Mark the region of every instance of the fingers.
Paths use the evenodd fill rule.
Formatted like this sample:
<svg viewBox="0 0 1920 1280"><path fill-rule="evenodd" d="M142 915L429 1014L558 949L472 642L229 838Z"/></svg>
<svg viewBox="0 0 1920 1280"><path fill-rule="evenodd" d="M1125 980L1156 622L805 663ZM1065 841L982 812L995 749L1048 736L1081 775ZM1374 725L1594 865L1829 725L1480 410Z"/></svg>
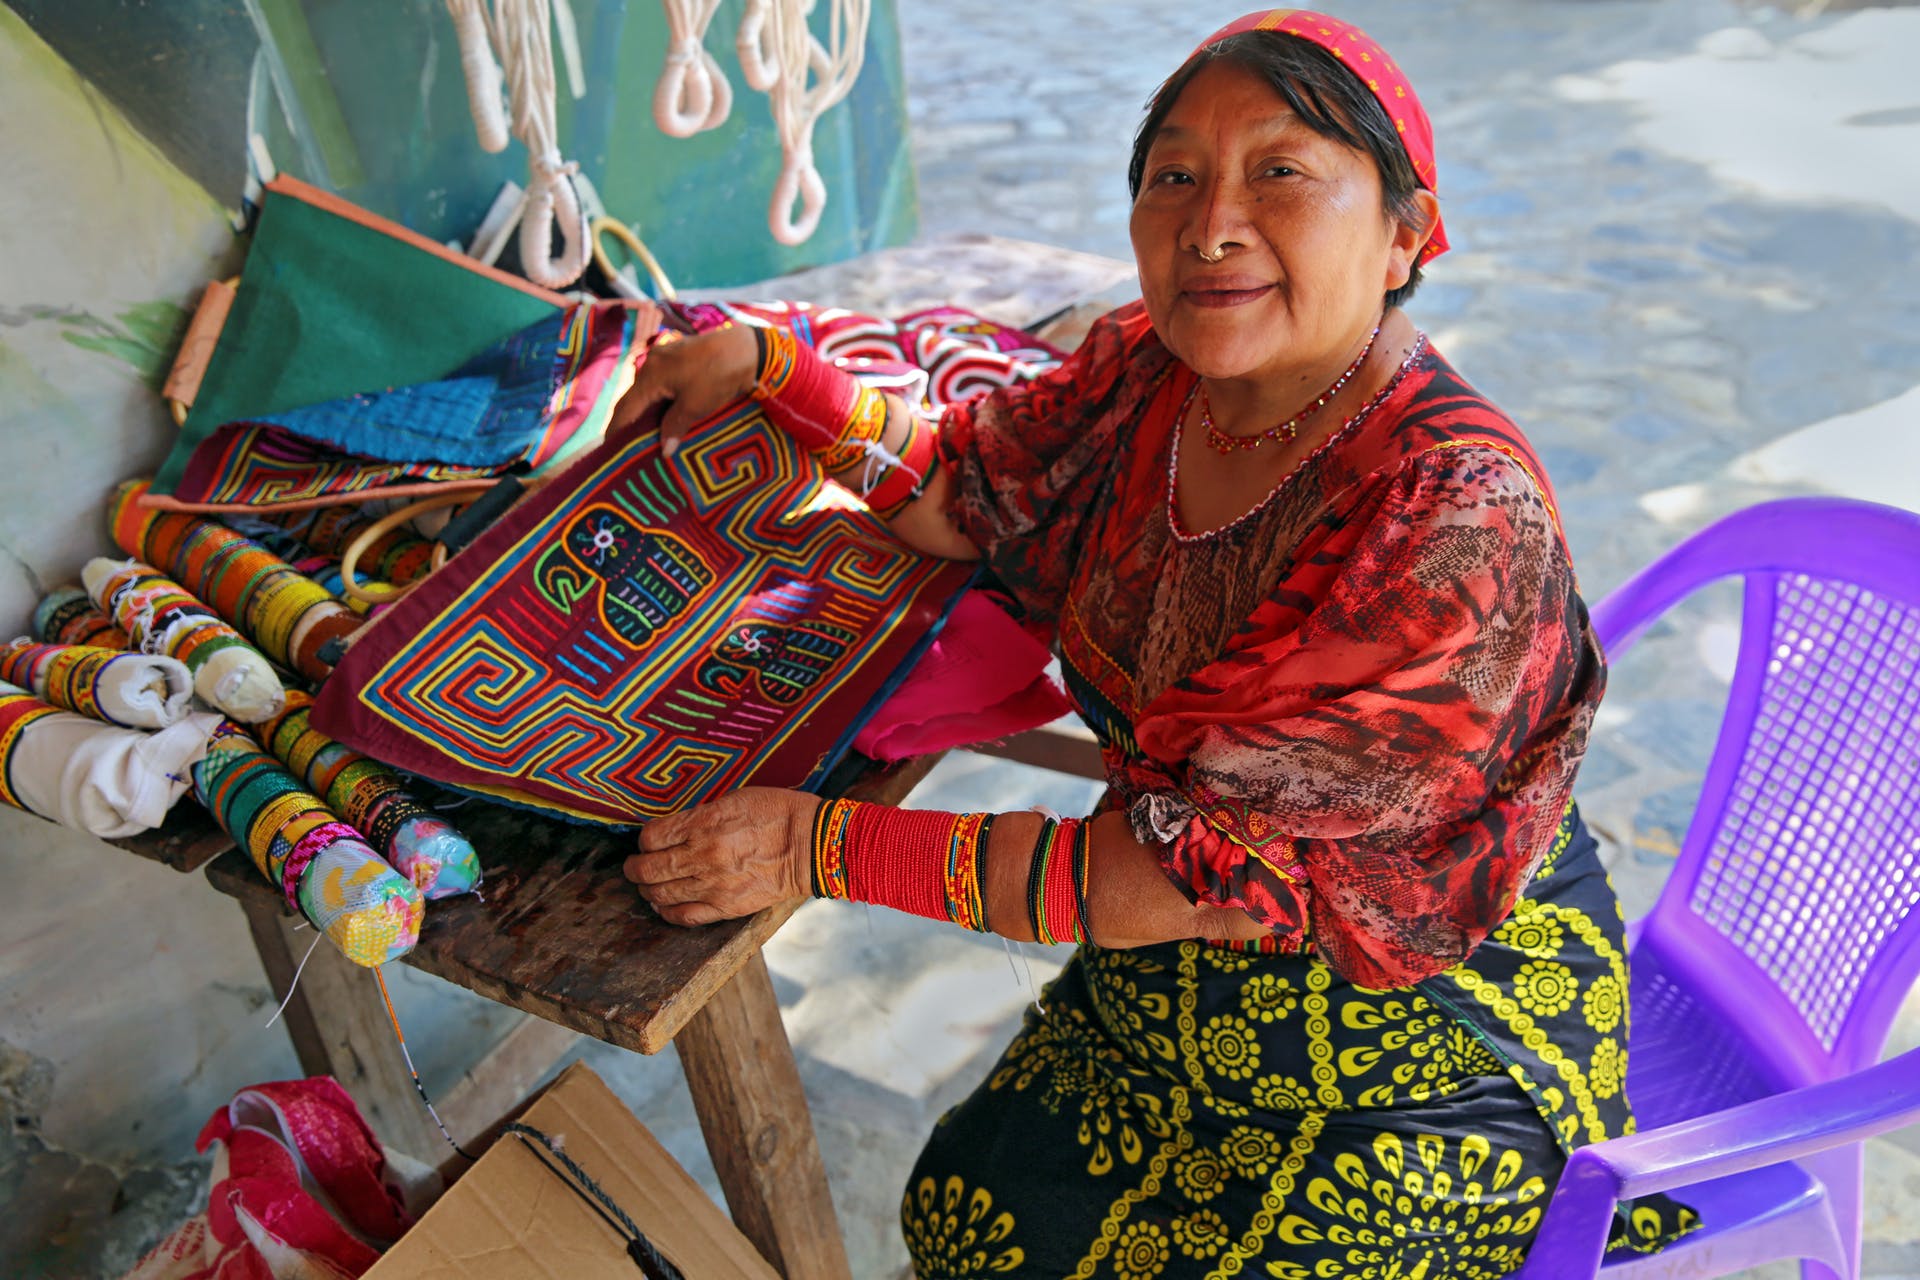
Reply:
<svg viewBox="0 0 1920 1280"><path fill-rule="evenodd" d="M623 874L662 916L674 924L698 924L748 915L782 901L805 896L812 813L820 802L812 795L778 789L746 788L693 808L667 815L641 828L637 851L623 861Z"/></svg>
<svg viewBox="0 0 1920 1280"><path fill-rule="evenodd" d="M665 920L676 925L697 925L746 916L771 905L775 899L750 885L744 885L722 876L701 874L639 885L640 896Z"/></svg>
<svg viewBox="0 0 1920 1280"><path fill-rule="evenodd" d="M716 908L703 902L658 909L658 913L669 923L683 927L692 927L715 923L732 917Z"/></svg>
<svg viewBox="0 0 1920 1280"><path fill-rule="evenodd" d="M647 359L642 364L634 382L615 405L610 422L611 429L624 428L639 420L646 412L670 394L655 360Z"/></svg>
<svg viewBox="0 0 1920 1280"><path fill-rule="evenodd" d="M645 852L628 857L623 864L623 875L631 882L644 887L667 882L696 874L702 869L703 863L684 845L664 852L654 853Z"/></svg>
<svg viewBox="0 0 1920 1280"><path fill-rule="evenodd" d="M656 910L666 907L702 902L717 906L715 899L719 896L707 881L700 877L687 877L642 886L642 895Z"/></svg>
<svg viewBox="0 0 1920 1280"><path fill-rule="evenodd" d="M684 400L677 399L671 403L663 417L660 430L662 454L668 458L673 457L680 448L682 440L700 420L700 416L688 409Z"/></svg>
<svg viewBox="0 0 1920 1280"><path fill-rule="evenodd" d="M638 845L644 852L656 852L687 843L697 822L702 809L697 808L678 811L648 823L641 828L638 838Z"/></svg>

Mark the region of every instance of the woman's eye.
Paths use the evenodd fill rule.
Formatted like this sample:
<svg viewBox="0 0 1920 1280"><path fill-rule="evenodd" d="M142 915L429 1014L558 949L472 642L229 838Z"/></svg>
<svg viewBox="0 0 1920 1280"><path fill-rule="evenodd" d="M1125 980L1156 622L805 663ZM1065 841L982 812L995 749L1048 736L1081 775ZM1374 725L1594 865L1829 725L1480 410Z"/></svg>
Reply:
<svg viewBox="0 0 1920 1280"><path fill-rule="evenodd" d="M1155 185L1177 185L1191 183L1192 179L1191 175L1180 171L1168 171L1156 176Z"/></svg>
<svg viewBox="0 0 1920 1280"><path fill-rule="evenodd" d="M1282 177L1294 175L1297 171L1289 165L1281 164L1275 164L1267 167L1264 171L1265 175Z"/></svg>

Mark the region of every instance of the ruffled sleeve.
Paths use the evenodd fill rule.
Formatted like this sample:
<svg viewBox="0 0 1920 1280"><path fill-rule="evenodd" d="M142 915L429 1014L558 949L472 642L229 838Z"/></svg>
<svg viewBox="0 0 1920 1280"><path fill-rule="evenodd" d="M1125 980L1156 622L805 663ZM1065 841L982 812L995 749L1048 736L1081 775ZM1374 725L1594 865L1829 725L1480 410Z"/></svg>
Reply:
<svg viewBox="0 0 1920 1280"><path fill-rule="evenodd" d="M1088 521L1111 486L1113 469L1124 456L1124 441L1149 391L1172 361L1153 334L1137 302L1096 321L1081 346L1057 368L1030 383L1001 389L946 409L939 425L938 456L956 481L950 513L957 527L980 549L984 561L1032 621L1050 633L1056 623Z"/></svg>
<svg viewBox="0 0 1920 1280"><path fill-rule="evenodd" d="M1319 531L1220 660L1156 698L1135 728L1149 759L1180 764L1143 768L1129 813L1140 839L1161 845L1168 874L1194 900L1244 909L1286 941L1311 941L1330 965L1359 986L1407 986L1460 962L1510 911L1564 813L1605 673L1547 497L1521 463L1494 447L1434 448L1405 460L1342 520Z"/></svg>

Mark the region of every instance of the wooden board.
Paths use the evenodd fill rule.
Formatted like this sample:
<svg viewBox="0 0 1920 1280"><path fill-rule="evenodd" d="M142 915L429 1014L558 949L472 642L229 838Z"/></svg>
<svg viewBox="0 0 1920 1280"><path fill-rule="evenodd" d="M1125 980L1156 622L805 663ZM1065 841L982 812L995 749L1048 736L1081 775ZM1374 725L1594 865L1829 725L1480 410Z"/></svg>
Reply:
<svg viewBox="0 0 1920 1280"><path fill-rule="evenodd" d="M176 804L161 827L132 837L108 840L110 844L181 872L196 871L233 847L233 842L200 804L184 800Z"/></svg>
<svg viewBox="0 0 1920 1280"><path fill-rule="evenodd" d="M430 903L419 945L405 961L481 995L623 1048L651 1054L662 1049L711 996L751 958L799 904L784 904L746 919L695 928L669 926L651 911L621 874L621 864L634 847L634 836L475 802L450 814L481 854L483 892ZM281 899L236 849L211 862L206 873L216 888L254 907ZM932 768L938 757L928 756L866 776L845 791L851 797L897 804Z"/></svg>

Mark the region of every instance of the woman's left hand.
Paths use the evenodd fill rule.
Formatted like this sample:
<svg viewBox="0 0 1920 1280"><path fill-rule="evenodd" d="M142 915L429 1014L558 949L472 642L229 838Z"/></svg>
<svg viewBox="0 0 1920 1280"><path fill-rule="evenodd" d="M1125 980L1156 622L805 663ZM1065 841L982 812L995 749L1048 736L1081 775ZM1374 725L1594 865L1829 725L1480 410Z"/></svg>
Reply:
<svg viewBox="0 0 1920 1280"><path fill-rule="evenodd" d="M805 792L749 786L702 805L662 817L641 828L638 853L624 861L624 874L663 918L676 925L699 925L749 915L766 907L807 896L810 892L812 827L820 799Z"/></svg>

